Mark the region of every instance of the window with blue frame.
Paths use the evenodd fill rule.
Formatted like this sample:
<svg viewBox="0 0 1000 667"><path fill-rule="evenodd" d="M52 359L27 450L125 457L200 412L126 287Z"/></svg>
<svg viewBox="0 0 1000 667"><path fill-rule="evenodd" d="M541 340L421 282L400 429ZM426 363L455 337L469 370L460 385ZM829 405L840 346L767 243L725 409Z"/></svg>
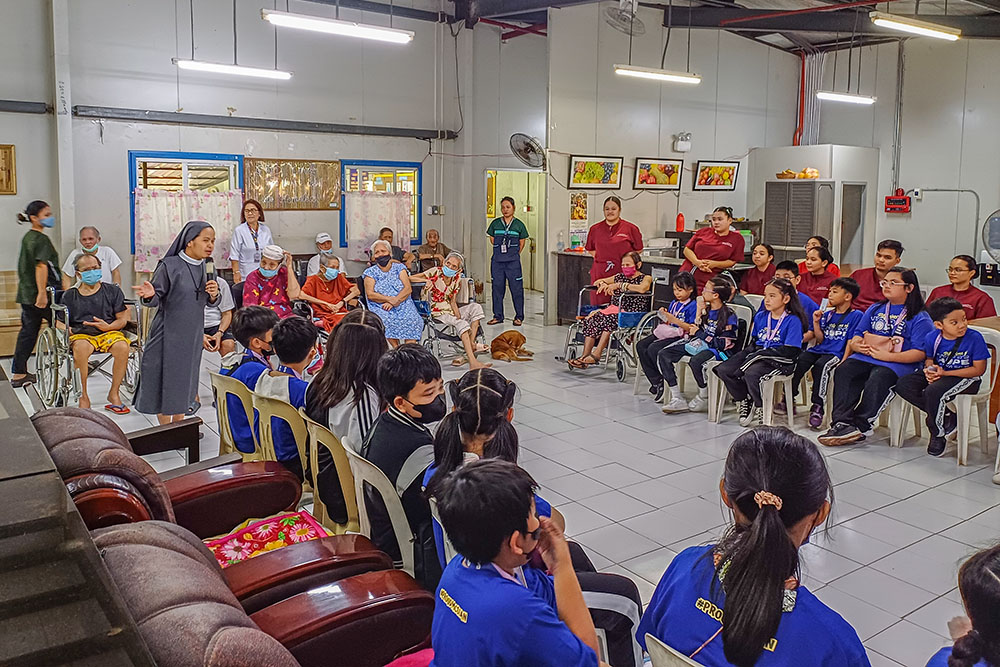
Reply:
<svg viewBox="0 0 1000 667"><path fill-rule="evenodd" d="M135 253L135 192L136 188L175 191L189 190L194 191L220 192L243 188L243 155L162 151L129 151L129 185L132 253Z"/></svg>
<svg viewBox="0 0 1000 667"><path fill-rule="evenodd" d="M346 161L342 161L342 193L364 191L393 192L408 192L412 195L411 214L411 246L419 246L422 242L422 213L421 208L422 164L417 162L375 161ZM340 233L341 247L347 247L351 232L347 228L346 215L342 204L341 209Z"/></svg>

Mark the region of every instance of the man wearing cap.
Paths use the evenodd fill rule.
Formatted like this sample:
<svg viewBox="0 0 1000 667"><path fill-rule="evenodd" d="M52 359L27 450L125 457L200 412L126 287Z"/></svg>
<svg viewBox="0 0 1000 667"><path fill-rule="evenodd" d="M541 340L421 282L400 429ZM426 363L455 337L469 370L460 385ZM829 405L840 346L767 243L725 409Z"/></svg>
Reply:
<svg viewBox="0 0 1000 667"><path fill-rule="evenodd" d="M320 271L321 259L324 257L334 257L333 240L331 236L325 232L319 232L315 238L315 242L317 250L317 254L310 258L307 268L307 276L311 276L316 274ZM340 271L346 267L341 266Z"/></svg>
<svg viewBox="0 0 1000 667"><path fill-rule="evenodd" d="M263 248L259 267L246 276L243 291L243 306L259 305L271 309L282 319L293 315L291 302L299 298L301 289L291 268L292 256L277 245L268 245Z"/></svg>

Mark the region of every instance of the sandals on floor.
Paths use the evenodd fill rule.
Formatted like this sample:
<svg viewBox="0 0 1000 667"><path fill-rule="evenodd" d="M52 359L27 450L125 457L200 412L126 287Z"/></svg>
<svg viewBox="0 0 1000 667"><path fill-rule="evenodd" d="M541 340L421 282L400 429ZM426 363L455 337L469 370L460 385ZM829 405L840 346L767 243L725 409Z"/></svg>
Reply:
<svg viewBox="0 0 1000 667"><path fill-rule="evenodd" d="M117 415L125 415L130 413L130 409L123 404L108 404L104 406L104 410L111 412Z"/></svg>
<svg viewBox="0 0 1000 667"><path fill-rule="evenodd" d="M502 319L498 319L495 317L489 321L485 324L492 326L493 325L502 324L503 320Z"/></svg>
<svg viewBox="0 0 1000 667"><path fill-rule="evenodd" d="M522 325L523 321L520 319L514 319L513 321L513 325L518 327Z"/></svg>
<svg viewBox="0 0 1000 667"><path fill-rule="evenodd" d="M571 368L578 369L585 369L591 366L601 363L592 356L594 355L585 355L584 357L576 358L569 360L568 363ZM590 362L586 361L588 359L592 360Z"/></svg>

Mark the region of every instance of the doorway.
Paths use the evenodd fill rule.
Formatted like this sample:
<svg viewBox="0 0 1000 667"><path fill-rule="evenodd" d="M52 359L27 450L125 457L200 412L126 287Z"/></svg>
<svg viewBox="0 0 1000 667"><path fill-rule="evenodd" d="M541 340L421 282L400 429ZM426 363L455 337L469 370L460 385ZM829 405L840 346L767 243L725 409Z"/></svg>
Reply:
<svg viewBox="0 0 1000 667"><path fill-rule="evenodd" d="M529 237L521 256L523 281L525 290L544 291L544 281L545 259L544 255L546 178L545 172L524 170L486 170L486 195L485 218L487 226L493 219L500 217L500 202L503 197L510 196L515 200L515 216L525 224ZM486 266L490 267L489 256L493 251L488 246Z"/></svg>
<svg viewBox="0 0 1000 667"><path fill-rule="evenodd" d="M844 183L842 193L842 206L840 248L840 265L847 264L859 265L864 262L863 251L864 234L863 230L866 190L867 184L860 184Z"/></svg>

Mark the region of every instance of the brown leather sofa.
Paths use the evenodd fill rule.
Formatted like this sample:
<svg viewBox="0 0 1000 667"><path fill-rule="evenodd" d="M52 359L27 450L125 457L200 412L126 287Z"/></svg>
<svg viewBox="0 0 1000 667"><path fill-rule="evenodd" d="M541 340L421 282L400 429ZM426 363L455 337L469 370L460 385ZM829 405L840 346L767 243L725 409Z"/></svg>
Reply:
<svg viewBox="0 0 1000 667"><path fill-rule="evenodd" d="M292 545L222 569L200 538L226 532L247 518L260 517L295 508L302 490L297 478L275 462L232 463L229 456L181 469L165 481L131 450L128 439L105 415L76 408L60 408L37 413L31 420L58 469L142 635L157 663L165 667L287 665L345 665L361 667L385 665L397 656L428 645L434 598L405 573L391 569L391 560L361 535L340 535Z"/></svg>

